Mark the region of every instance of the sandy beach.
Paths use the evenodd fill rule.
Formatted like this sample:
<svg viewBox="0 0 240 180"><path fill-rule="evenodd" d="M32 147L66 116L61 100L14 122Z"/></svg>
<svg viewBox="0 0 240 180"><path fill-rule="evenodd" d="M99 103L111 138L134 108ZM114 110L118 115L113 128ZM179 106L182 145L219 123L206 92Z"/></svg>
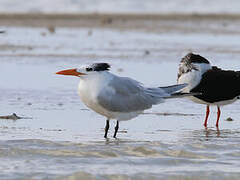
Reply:
<svg viewBox="0 0 240 180"><path fill-rule="evenodd" d="M215 129L216 107L212 107L209 122L209 128L205 129L203 125L205 113L205 106L193 103L186 98L176 100L172 99L149 110L135 119L120 124L120 131L117 139L110 137L109 141L103 138L105 122L105 118L88 109L80 100L77 94L78 78L62 77L55 75L57 71L68 68L75 68L83 64L95 62L107 62L111 64L111 72L123 76L129 76L149 86L163 86L176 84L178 64L182 57L189 52L193 52L201 54L214 64L225 69L239 70L240 64L240 43L239 39L240 31L240 16L236 14L175 14L171 15L157 14L111 14L107 13L93 14L50 14L34 13L30 15L26 13L1 13L0 18L0 54L1 58L0 75L0 117L15 113L21 118L16 120L6 119L0 119L0 179L62 179L66 180L79 179L103 179L112 180L129 179L133 180L156 179L180 180L185 179L239 179L240 153L239 138L240 140L239 102L223 107L219 130ZM114 120L111 124L110 134L113 134ZM233 121L226 121L229 117Z"/></svg>

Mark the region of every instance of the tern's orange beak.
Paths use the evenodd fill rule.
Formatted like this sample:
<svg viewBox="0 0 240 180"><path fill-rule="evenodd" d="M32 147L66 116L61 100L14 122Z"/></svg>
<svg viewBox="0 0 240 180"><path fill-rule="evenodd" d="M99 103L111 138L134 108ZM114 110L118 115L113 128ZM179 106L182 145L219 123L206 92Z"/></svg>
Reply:
<svg viewBox="0 0 240 180"><path fill-rule="evenodd" d="M69 70L65 70L57 72L56 74L65 75L78 76L83 75L87 75L84 73L77 72L77 69L67 69Z"/></svg>

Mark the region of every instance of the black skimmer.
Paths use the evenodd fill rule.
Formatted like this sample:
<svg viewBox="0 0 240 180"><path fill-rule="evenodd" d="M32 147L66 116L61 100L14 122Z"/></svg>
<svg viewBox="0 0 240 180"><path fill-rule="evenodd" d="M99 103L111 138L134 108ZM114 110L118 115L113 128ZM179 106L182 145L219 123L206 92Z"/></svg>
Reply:
<svg viewBox="0 0 240 180"><path fill-rule="evenodd" d="M177 80L178 84L186 83L189 85L183 89L183 92L198 92L202 94L189 97L194 102L207 105L204 126L207 127L207 122L210 110L209 109L209 105L216 105L218 110L217 115L217 119L216 124L217 128L219 124L220 114L221 114L220 107L224 105L230 104L234 102L240 98L240 71L223 70L215 66L211 66L210 62L202 56L190 53L183 57L179 65L178 79Z"/></svg>
<svg viewBox="0 0 240 180"><path fill-rule="evenodd" d="M145 87L140 83L130 78L126 77L120 77L109 72L110 65L106 63L96 63L91 65L80 67L82 68L65 70L57 72L56 74L65 75L70 75L79 77L80 81L78 87L78 92L81 99L85 105L91 109L107 118L106 122L105 133L104 137L107 138L107 135L109 127L109 120L116 119L117 123L115 128L114 137L115 139L119 126L119 121L129 120L136 117L140 114L145 110L150 108L154 105L164 102L165 99L170 98L180 97L192 94L188 93L184 93L178 92L186 86L186 84L182 84L164 87L149 88Z"/></svg>

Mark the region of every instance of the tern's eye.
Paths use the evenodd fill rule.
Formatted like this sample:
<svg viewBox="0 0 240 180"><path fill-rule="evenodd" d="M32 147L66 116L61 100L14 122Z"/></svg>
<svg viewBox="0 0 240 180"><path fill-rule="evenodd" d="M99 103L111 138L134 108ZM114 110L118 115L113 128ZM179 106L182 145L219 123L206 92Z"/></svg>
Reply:
<svg viewBox="0 0 240 180"><path fill-rule="evenodd" d="M86 71L93 71L93 69L91 68L86 68Z"/></svg>

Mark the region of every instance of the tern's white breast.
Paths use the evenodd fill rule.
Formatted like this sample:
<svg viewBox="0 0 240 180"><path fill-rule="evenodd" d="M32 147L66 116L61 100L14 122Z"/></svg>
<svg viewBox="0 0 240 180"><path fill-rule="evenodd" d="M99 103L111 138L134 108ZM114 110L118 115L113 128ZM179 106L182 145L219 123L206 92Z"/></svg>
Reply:
<svg viewBox="0 0 240 180"><path fill-rule="evenodd" d="M101 106L98 102L98 98L97 98L100 94L101 91L106 91L111 94L111 90L114 95L115 91L115 90L110 88L108 84L111 82L113 76L109 73L103 73L95 76L90 76L86 78L82 78L79 83L78 90L79 95L83 103L88 107L98 113L108 118L109 119L116 119L120 121L129 120L139 115L143 111L129 112L114 112L107 109Z"/></svg>
<svg viewBox="0 0 240 180"><path fill-rule="evenodd" d="M99 96L100 91L107 87L107 85L110 79L106 78L104 75L99 73L99 74L94 75L90 75L81 79L78 86L78 93L83 103L88 107L98 113L109 118L112 118L110 112L105 109L101 106L99 104L97 100L98 94Z"/></svg>

